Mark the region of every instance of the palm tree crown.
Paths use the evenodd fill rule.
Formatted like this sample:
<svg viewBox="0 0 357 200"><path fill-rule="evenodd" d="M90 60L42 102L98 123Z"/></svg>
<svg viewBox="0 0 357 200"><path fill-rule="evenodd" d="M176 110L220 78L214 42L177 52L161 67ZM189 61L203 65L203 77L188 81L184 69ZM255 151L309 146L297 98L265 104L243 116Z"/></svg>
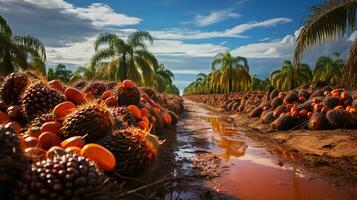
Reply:
<svg viewBox="0 0 357 200"><path fill-rule="evenodd" d="M158 66L158 62L154 55L150 53L147 49L145 41L147 41L152 44L153 40L152 36L146 31L136 31L138 32L131 33L126 40L121 39L120 37L114 34L110 33L101 33L97 38L95 42L95 50L96 52L93 56L91 60L91 66L97 66L102 60L113 59L116 63L116 76L118 80L124 80L128 78L140 84L147 86L153 86L156 79L155 76L155 72ZM105 47L100 47L104 45L108 45Z"/></svg>
<svg viewBox="0 0 357 200"><path fill-rule="evenodd" d="M36 38L29 35L19 35L13 36L11 29L7 22L4 18L0 16L0 70L1 75L6 75L16 70L23 69L32 69L40 72L45 73L45 67L46 55L45 48L41 41ZM29 59L32 62L28 63Z"/></svg>

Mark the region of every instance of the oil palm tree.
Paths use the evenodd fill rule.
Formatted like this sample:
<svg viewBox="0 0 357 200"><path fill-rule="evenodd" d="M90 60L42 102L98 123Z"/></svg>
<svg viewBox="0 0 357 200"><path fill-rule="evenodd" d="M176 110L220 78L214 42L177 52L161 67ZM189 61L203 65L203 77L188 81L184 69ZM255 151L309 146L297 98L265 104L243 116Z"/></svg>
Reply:
<svg viewBox="0 0 357 200"><path fill-rule="evenodd" d="M153 86L156 79L155 72L158 66L157 60L153 54L148 51L145 42L153 43L153 38L148 32L144 31L136 31L138 32L131 33L126 40L125 40L114 34L110 33L101 33L97 38L94 44L95 46L95 51L96 51L91 60L91 65L96 66L100 62L109 59L116 60L117 64L117 79L121 80L130 79L142 85L149 86ZM105 48L101 46L106 45Z"/></svg>
<svg viewBox="0 0 357 200"><path fill-rule="evenodd" d="M344 61L338 56L340 56L338 53L334 53L335 59L332 58L327 56L322 56L317 60L313 73L313 81L324 81L329 82L332 84L339 84L341 79L342 67L343 69Z"/></svg>
<svg viewBox="0 0 357 200"><path fill-rule="evenodd" d="M303 26L298 35L294 56L295 71L295 75L299 69L299 63L303 53L306 49L314 45L333 39L344 36L356 30L356 17L357 0L329 0L322 4L314 7L313 6L311 15L306 19ZM343 69L343 85L348 88L357 88L357 67L357 41L355 41L349 53L349 56L346 64Z"/></svg>
<svg viewBox="0 0 357 200"><path fill-rule="evenodd" d="M248 63L246 58L238 56L234 57L228 52L223 53L219 53L213 58L212 65L212 71L215 71L216 75L214 79L215 82L220 84L220 85L224 91L229 93L235 90L248 90L250 83L249 68ZM216 71L216 67L219 63L221 67Z"/></svg>
<svg viewBox="0 0 357 200"><path fill-rule="evenodd" d="M273 71L270 76L271 84L272 85L276 88L280 90L285 91L293 89L295 87L291 84L293 77L294 69L292 64L289 60L285 60L281 69ZM295 80L294 80L297 85L301 85L310 82L312 79L312 72L307 64L300 64L300 70L299 70Z"/></svg>
<svg viewBox="0 0 357 200"><path fill-rule="evenodd" d="M259 90L265 90L270 84L270 80L268 79L263 80L257 77L257 75L255 75L251 77L251 87L250 89L254 91Z"/></svg>
<svg viewBox="0 0 357 200"><path fill-rule="evenodd" d="M157 69L156 74L157 81L156 79L157 90L160 92L164 92L173 88L170 87L173 85L174 74L169 70L165 68L164 64L160 64Z"/></svg>
<svg viewBox="0 0 357 200"><path fill-rule="evenodd" d="M69 82L72 76L72 72L71 70L67 70L65 65L61 64L58 64L55 69L51 68L49 68L47 73L47 77L49 80L58 79L66 83Z"/></svg>
<svg viewBox="0 0 357 200"><path fill-rule="evenodd" d="M17 35L13 36L11 29L7 22L4 18L0 16L0 70L1 75L6 75L16 70L23 69L32 69L40 72L45 73L45 65L46 57L45 48L41 41L36 38L29 35ZM30 63L27 62L30 61Z"/></svg>

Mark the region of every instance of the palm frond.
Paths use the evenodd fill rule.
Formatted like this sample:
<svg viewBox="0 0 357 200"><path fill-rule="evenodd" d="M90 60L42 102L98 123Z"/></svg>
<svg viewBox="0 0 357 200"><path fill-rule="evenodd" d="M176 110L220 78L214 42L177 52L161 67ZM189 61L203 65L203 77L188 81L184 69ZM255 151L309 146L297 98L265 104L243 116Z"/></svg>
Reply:
<svg viewBox="0 0 357 200"><path fill-rule="evenodd" d="M37 55L33 57L39 57L43 62L46 61L46 52L45 47L41 41L34 37L29 35L16 35L13 39L14 43L21 46L25 49L30 50L37 52Z"/></svg>
<svg viewBox="0 0 357 200"><path fill-rule="evenodd" d="M100 33L97 37L94 43L95 51L97 51L101 45L103 45L107 43L110 44L110 43L114 43L115 40L122 40L116 35L111 33L105 32L104 33Z"/></svg>
<svg viewBox="0 0 357 200"><path fill-rule="evenodd" d="M128 44L134 47L141 47L142 49L146 49L146 46L144 42L147 41L151 44L153 43L153 38L150 34L149 32L145 31L137 31L132 33L131 33L128 38Z"/></svg>
<svg viewBox="0 0 357 200"><path fill-rule="evenodd" d="M12 33L11 29L6 20L6 19L1 16L0 17L0 33L3 33L6 37L11 38L12 34Z"/></svg>
<svg viewBox="0 0 357 200"><path fill-rule="evenodd" d="M114 55L115 57L115 51L111 48L105 48L98 50L92 57L90 62L91 66L95 66L98 62L103 61L101 60L112 58Z"/></svg>

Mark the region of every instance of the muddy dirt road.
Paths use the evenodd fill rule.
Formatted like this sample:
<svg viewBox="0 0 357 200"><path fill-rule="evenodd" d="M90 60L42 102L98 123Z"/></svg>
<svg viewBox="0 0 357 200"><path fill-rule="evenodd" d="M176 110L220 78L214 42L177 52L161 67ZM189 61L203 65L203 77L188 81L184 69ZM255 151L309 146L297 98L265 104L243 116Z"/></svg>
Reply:
<svg viewBox="0 0 357 200"><path fill-rule="evenodd" d="M185 111L182 115L177 126L177 137L174 151L175 158L174 175L188 177L189 181L177 183L172 187L173 192L166 195L166 199L290 199L351 199L356 198L356 187L350 185L344 186L336 186L329 180L304 168L299 162L299 155L277 147L266 141L260 141L249 136L247 129L238 126L236 122L231 118L192 101L184 100Z"/></svg>

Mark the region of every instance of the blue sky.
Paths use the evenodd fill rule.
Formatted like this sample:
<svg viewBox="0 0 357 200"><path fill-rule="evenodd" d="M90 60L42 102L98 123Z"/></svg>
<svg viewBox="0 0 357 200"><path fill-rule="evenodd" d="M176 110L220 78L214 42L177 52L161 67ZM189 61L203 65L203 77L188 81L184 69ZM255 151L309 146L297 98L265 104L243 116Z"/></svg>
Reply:
<svg viewBox="0 0 357 200"><path fill-rule="evenodd" d="M93 53L93 42L98 33L108 31L125 36L136 30L148 30L155 39L154 45L148 47L168 69L173 71L175 75L175 82L181 90L192 81L198 72L209 72L212 56L220 52L229 50L234 55L247 56L252 74L256 74L260 77L266 77L275 69L279 68L284 59L292 59L296 35L311 7L322 2L321 0L305 0L293 1L273 0L269 1L261 0L157 0L153 1L141 0L109 0L105 1L81 0L1 0L0 5L0 14L8 20L15 33L28 33L37 37L45 43L48 57L47 64L51 66L62 62L73 69L80 65L86 65ZM304 61L313 66L317 58L322 55L329 55L335 52L340 52L344 57L348 48L357 35L354 33L341 39L311 49L304 57Z"/></svg>

